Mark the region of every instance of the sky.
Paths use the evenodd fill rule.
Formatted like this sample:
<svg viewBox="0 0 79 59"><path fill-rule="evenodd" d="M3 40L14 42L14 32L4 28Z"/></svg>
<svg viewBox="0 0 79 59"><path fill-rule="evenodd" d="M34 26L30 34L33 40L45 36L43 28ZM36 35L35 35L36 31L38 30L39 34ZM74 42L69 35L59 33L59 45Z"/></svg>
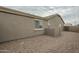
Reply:
<svg viewBox="0 0 79 59"><path fill-rule="evenodd" d="M70 24L75 25L79 24L79 12L78 14L79 10L79 6L7 6L5 7L9 8L21 11L27 13L34 14L35 15L44 17L47 16L57 13L60 14L63 19L65 23L72 23Z"/></svg>

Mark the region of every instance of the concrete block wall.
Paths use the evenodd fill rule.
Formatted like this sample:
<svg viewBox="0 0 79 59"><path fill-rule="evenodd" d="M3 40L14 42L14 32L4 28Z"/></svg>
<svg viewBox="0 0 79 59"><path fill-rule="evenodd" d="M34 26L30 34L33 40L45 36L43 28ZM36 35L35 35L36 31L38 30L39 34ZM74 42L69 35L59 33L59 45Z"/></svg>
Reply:
<svg viewBox="0 0 79 59"><path fill-rule="evenodd" d="M75 32L79 32L79 27L77 26L64 26L64 30L67 31Z"/></svg>
<svg viewBox="0 0 79 59"><path fill-rule="evenodd" d="M79 27L77 26L70 26L69 29L69 31L76 32L78 32L79 34Z"/></svg>

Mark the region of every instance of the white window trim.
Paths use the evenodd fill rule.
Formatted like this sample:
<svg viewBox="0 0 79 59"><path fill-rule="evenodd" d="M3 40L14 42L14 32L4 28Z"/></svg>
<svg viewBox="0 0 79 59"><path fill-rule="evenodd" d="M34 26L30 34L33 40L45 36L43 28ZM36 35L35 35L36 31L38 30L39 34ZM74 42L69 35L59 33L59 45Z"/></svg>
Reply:
<svg viewBox="0 0 79 59"><path fill-rule="evenodd" d="M36 28L33 30L44 30L44 28Z"/></svg>

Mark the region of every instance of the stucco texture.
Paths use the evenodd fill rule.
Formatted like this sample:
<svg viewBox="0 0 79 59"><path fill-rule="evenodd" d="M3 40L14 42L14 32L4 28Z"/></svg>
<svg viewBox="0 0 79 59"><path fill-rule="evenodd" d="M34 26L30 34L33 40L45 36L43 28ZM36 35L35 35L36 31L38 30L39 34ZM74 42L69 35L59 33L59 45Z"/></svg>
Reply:
<svg viewBox="0 0 79 59"><path fill-rule="evenodd" d="M19 16L11 14L4 13L0 12L0 42L10 40L22 38L32 36L43 34L44 31L34 31L35 27L34 26L34 19L27 17Z"/></svg>

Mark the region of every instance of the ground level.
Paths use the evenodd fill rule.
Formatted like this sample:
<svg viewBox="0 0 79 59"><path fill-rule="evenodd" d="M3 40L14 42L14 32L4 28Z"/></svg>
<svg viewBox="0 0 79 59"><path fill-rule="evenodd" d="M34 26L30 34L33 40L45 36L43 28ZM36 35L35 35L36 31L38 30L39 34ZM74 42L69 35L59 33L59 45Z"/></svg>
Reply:
<svg viewBox="0 0 79 59"><path fill-rule="evenodd" d="M45 53L50 52L50 53L55 52L79 52L79 33L71 32L63 32L61 36L59 37L54 37L43 35L35 37L29 38L25 39L27 38L23 39L17 40L1 43L0 44L0 50L1 52L5 51L6 53L6 51L11 52L36 52L34 53L39 52L47 52Z"/></svg>

